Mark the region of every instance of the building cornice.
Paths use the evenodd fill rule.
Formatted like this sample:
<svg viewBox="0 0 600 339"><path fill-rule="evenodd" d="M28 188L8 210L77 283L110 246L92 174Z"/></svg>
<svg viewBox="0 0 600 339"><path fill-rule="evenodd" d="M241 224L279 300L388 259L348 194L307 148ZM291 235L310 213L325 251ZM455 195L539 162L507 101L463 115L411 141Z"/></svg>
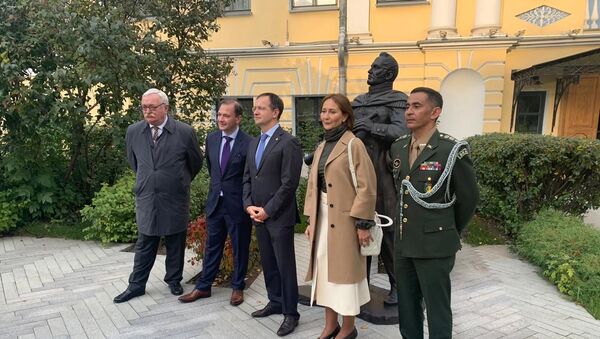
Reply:
<svg viewBox="0 0 600 339"><path fill-rule="evenodd" d="M469 37L446 39L432 39L416 41L387 42L364 44L348 43L349 53L374 53L384 50L389 52L400 51L417 51L467 49L505 49L509 51L514 49L523 48L558 47L570 47L594 45L600 45L600 32L573 35L504 37ZM309 55L337 55L337 42L326 43L320 42L315 44L305 43L297 45L291 45L267 47L227 48L221 48L205 49L206 53L222 57L243 58Z"/></svg>

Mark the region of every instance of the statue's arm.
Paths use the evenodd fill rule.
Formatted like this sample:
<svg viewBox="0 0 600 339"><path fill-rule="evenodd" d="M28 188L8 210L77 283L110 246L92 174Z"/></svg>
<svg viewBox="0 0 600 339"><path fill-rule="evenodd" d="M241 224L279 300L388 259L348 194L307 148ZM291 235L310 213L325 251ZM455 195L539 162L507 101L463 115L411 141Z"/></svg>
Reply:
<svg viewBox="0 0 600 339"><path fill-rule="evenodd" d="M404 115L405 107L398 108L386 107L390 112L390 124L382 123L374 123L371 132L373 135L386 141L390 143L397 139L397 138L410 132L406 126Z"/></svg>

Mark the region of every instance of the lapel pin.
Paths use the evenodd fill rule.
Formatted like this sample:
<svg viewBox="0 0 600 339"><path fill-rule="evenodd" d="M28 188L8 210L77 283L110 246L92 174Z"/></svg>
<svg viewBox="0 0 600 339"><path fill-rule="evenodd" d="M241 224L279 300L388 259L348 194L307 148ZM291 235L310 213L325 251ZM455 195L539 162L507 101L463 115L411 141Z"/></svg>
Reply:
<svg viewBox="0 0 600 339"><path fill-rule="evenodd" d="M400 168L401 162L401 160L397 158L397 160L396 158L393 162L393 167L397 169L398 168Z"/></svg>

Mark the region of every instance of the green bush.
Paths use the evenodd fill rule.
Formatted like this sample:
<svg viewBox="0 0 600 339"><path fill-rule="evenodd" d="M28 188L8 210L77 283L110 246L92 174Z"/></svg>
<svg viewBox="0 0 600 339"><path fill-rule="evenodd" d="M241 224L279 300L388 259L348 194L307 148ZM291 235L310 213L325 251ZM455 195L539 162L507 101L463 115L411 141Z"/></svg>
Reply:
<svg viewBox="0 0 600 339"><path fill-rule="evenodd" d="M600 206L600 141L595 140L524 134L507 134L494 133L469 138L473 160L481 190L481 201L479 213L483 217L497 220L506 225L506 233L512 235L518 234L518 225L531 219L535 213L546 207L550 207L570 213L580 215L589 209Z"/></svg>
<svg viewBox="0 0 600 339"><path fill-rule="evenodd" d="M25 204L26 203L20 202L16 202L9 191L2 191L0 194L0 234L6 233L16 228L20 225L21 220L20 215Z"/></svg>
<svg viewBox="0 0 600 339"><path fill-rule="evenodd" d="M85 206L80 212L82 216L82 221L90 225L83 230L86 239L90 239L99 240L103 243L116 242L131 242L136 240L137 236L137 228L135 218L135 197L132 189L134 185L135 179L133 172L127 171L113 186L103 185L99 192L97 192L90 205Z"/></svg>
<svg viewBox="0 0 600 339"><path fill-rule="evenodd" d="M207 170L205 166L203 165L202 169L194 179L191 184L190 195L190 220L195 220L201 215L205 213L206 203L209 189L210 181L210 177Z"/></svg>
<svg viewBox="0 0 600 339"><path fill-rule="evenodd" d="M303 213L304 211L304 205L307 187L308 178L302 177L301 176L298 187L296 191L296 197L298 205L298 208L300 216L300 223L295 226L295 233L304 233L308 225L307 220Z"/></svg>
<svg viewBox="0 0 600 339"><path fill-rule="evenodd" d="M557 286L561 292L570 296L580 303L596 318L600 318L600 232L584 223L580 217L568 216L564 212L543 209L534 220L523 225L515 243L518 253L542 268L544 275Z"/></svg>
<svg viewBox="0 0 600 339"><path fill-rule="evenodd" d="M135 220L135 196L132 191L135 181L135 176L133 172L127 171L113 186L103 185L99 192L94 197L91 204L84 207L80 212L83 222L90 225L83 230L86 239L99 240L104 243L113 242L134 242L137 238L137 226ZM204 213L208 192L210 179L207 171L203 168L191 183L190 214L190 221Z"/></svg>
<svg viewBox="0 0 600 339"><path fill-rule="evenodd" d="M324 131L319 121L299 121L297 131L297 136L302 146L303 152L307 153L311 153L315 151L316 147L321 140L323 135Z"/></svg>

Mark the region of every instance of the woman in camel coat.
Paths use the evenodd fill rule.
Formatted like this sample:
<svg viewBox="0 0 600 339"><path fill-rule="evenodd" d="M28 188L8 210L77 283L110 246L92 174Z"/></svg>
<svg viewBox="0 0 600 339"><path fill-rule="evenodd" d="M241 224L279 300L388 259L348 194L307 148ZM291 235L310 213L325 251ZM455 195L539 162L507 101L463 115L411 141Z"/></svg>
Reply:
<svg viewBox="0 0 600 339"><path fill-rule="evenodd" d="M360 246L368 244L371 240L368 229L374 225L373 218L375 212L376 194L376 176L374 168L363 143L351 133L354 117L350 103L344 95L333 94L324 98L320 116L325 132L325 141L319 144L314 154L314 161L310 171L305 202L304 214L309 217L309 226L305 232L311 244L309 267L305 280L312 281L311 303L316 296L316 302L326 308L326 323L321 338L356 338L357 332L354 323L354 316L360 312L360 306L366 303L370 300L365 268L367 259L360 254ZM357 180L357 189L355 190L349 168L348 153L348 143L352 139L351 151ZM338 314L343 315L343 325L341 329L338 323Z"/></svg>

